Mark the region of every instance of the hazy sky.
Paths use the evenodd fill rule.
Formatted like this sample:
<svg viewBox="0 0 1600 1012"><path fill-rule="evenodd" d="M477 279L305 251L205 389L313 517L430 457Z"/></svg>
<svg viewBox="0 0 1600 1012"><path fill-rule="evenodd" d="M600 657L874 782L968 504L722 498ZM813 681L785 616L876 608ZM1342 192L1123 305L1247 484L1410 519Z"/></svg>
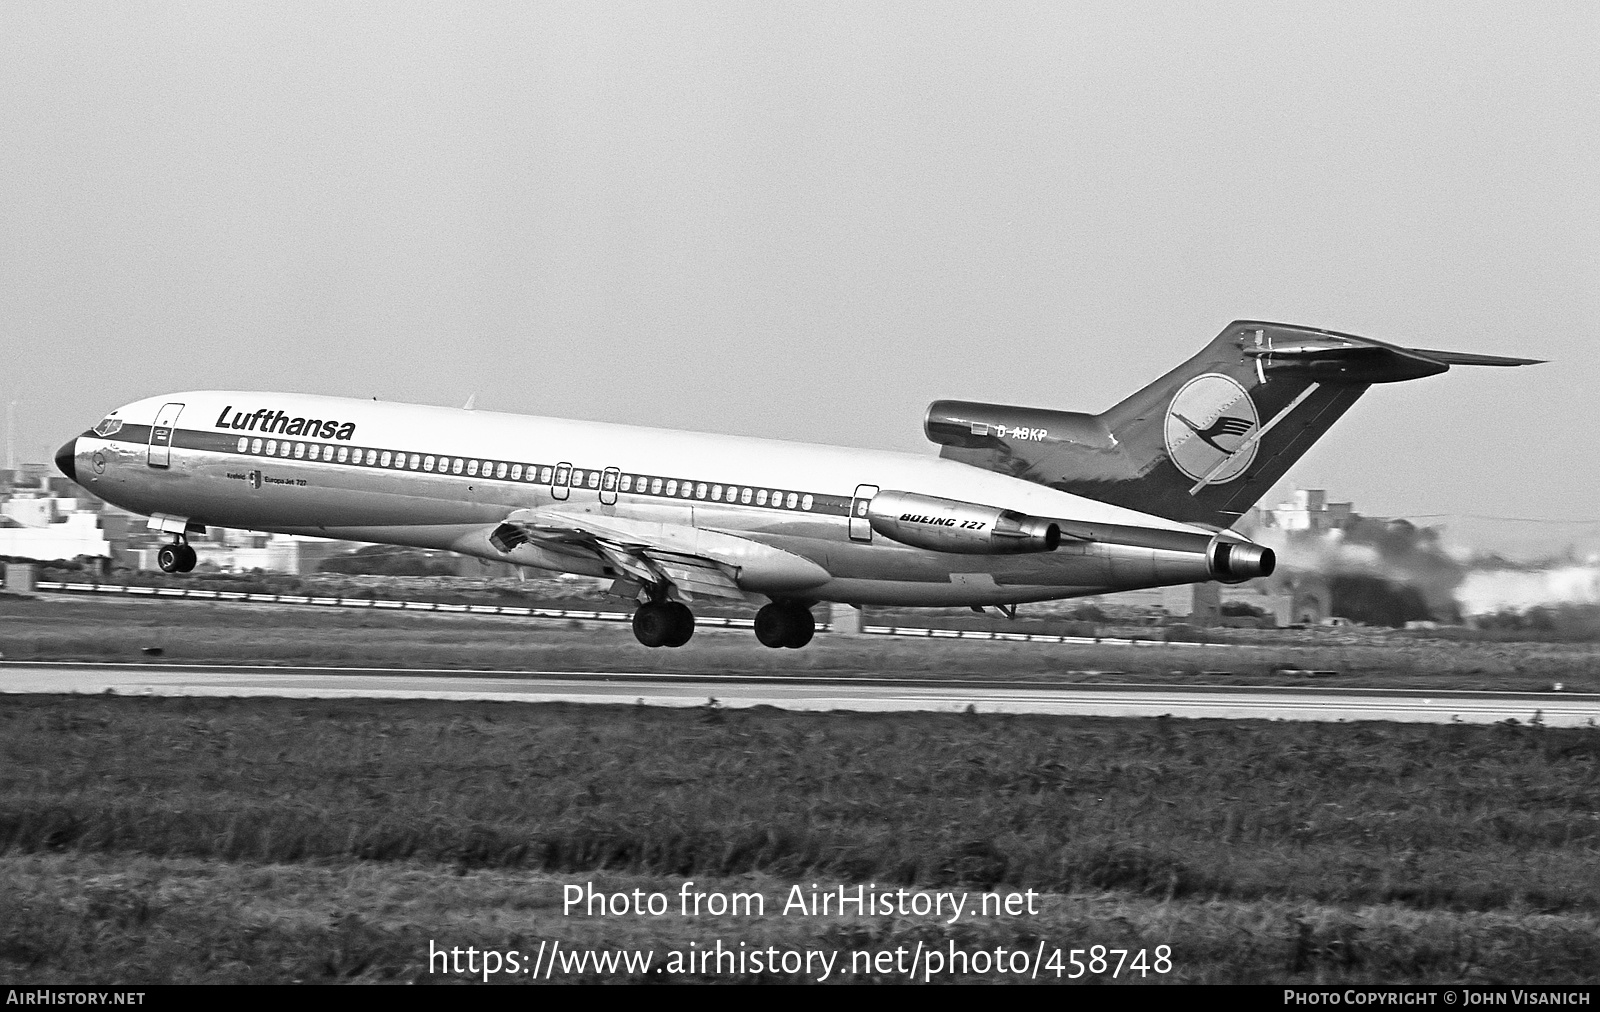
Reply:
<svg viewBox="0 0 1600 1012"><path fill-rule="evenodd" d="M1489 547L1600 546L1600 524L1508 524L1460 514L1570 521L1600 520L1595 444L1600 308L1600 4L821 4L67 4L0 2L0 399L17 401L19 451L38 460L120 402L187 387L286 389L489 408L929 452L919 427L926 402L945 396L1099 411L1182 360L1236 317L1287 321L1428 347L1551 358L1550 366L1470 371L1372 390L1282 484L1322 487L1371 515L1441 514L1453 538Z"/></svg>

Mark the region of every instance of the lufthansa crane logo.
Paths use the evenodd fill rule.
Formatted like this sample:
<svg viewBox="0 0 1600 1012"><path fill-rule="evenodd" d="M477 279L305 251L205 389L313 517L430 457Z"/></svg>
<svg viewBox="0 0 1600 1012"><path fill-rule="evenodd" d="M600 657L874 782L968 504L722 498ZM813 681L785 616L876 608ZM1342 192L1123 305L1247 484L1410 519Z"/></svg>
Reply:
<svg viewBox="0 0 1600 1012"><path fill-rule="evenodd" d="M1260 423L1256 407L1245 388L1237 381L1223 374L1209 373L1191 379L1175 395L1168 409L1165 425L1165 443L1170 460L1187 476L1210 483L1228 482L1242 475L1254 460L1258 444L1252 438Z"/></svg>

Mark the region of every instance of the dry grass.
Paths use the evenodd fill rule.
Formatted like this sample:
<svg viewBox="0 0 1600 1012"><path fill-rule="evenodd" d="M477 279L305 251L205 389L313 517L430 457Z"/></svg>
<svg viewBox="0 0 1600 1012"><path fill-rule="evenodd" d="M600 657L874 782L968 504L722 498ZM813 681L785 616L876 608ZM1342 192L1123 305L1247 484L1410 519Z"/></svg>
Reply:
<svg viewBox="0 0 1600 1012"><path fill-rule="evenodd" d="M756 872L930 885L1015 883L1058 892L1097 887L1176 897L1286 898L1490 910L1520 903L1547 910L1600 910L1600 821L1591 802L1600 786L1600 733L1578 729L1401 725L1322 725L954 715L874 715L391 701L323 702L10 697L0 707L7 770L0 777L0 851L113 851L254 861L329 859L421 860L459 865L719 876Z"/></svg>
<svg viewBox="0 0 1600 1012"><path fill-rule="evenodd" d="M1174 946L1184 980L1594 980L1600 954L1600 825L1592 801L1600 787L1600 731L1500 726L1342 725L945 715L864 715L396 701L324 702L11 697L0 700L0 976L32 980L242 980L421 979L428 937L492 948L527 947L543 936L570 944L671 948L713 939L849 949L923 943ZM554 882L590 880L673 891L683 878L780 895L788 884L856 882L947 889L1033 888L1050 895L1042 916L945 925L926 918L575 921L552 909Z"/></svg>
<svg viewBox="0 0 1600 1012"><path fill-rule="evenodd" d="M359 981L438 983L480 978L428 968L429 945L531 953L544 940L575 948L652 950L659 966L669 951L714 945L838 951L841 970L853 952L954 944L964 950L1085 948L1093 944L1134 949L1171 946L1173 970L1141 979L1174 982L1413 982L1593 981L1600 950L1600 921L1584 913L1419 911L1399 905L1344 907L1301 901L1166 900L1100 891L1042 895L1034 917L975 917L947 926L930 919L887 917L565 917L560 903L563 885L593 882L599 891L659 890L676 896L684 879L611 873L560 875L489 869L460 872L425 863L251 864L121 855L52 854L0 857L0 976L51 983L257 983ZM694 882L699 889L783 895L787 880L757 875ZM801 975L689 974L689 980L793 980ZM626 978L592 971L553 976L563 982ZM905 980L900 974L839 974L835 980Z"/></svg>

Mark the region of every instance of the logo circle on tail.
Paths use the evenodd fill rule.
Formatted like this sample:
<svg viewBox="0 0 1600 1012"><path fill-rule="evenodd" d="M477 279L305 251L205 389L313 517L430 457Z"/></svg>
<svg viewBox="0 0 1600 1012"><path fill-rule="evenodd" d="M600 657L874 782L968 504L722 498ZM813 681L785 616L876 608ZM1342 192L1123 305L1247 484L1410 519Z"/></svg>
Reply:
<svg viewBox="0 0 1600 1012"><path fill-rule="evenodd" d="M1238 381L1224 374L1210 373L1192 378L1180 388L1168 408L1165 423L1165 444L1169 458L1186 476L1212 484L1230 482L1243 474L1254 460L1259 445L1252 439L1260 424L1256 406L1246 390Z"/></svg>

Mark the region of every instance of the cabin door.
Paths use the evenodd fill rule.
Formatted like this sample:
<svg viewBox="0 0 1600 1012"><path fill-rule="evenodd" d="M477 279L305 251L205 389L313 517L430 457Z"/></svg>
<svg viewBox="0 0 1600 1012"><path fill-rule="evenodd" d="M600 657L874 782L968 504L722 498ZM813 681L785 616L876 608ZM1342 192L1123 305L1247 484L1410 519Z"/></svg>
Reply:
<svg viewBox="0 0 1600 1012"><path fill-rule="evenodd" d="M849 535L852 540L871 543L872 538L872 529L867 515L871 500L879 491L878 485L857 485L851 505L849 524Z"/></svg>
<svg viewBox="0 0 1600 1012"><path fill-rule="evenodd" d="M182 403L168 403L161 408L151 429L147 457L148 467L168 468L170 464L170 449L175 429L176 422L184 406Z"/></svg>

